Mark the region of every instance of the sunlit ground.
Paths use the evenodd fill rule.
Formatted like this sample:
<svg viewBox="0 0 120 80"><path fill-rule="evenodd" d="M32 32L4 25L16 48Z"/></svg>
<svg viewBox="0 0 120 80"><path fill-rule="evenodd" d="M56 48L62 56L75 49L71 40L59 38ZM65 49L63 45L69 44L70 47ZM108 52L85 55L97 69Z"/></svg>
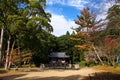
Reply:
<svg viewBox="0 0 120 80"><path fill-rule="evenodd" d="M0 69L0 80L91 80L92 77L95 80L100 79L98 80L102 80L102 78L106 78L106 80L109 80L110 77L112 80L120 80L120 74L115 74L118 73L119 73L120 69L119 67L115 68L106 66L97 66L95 67L91 67L93 68L88 67L77 70L60 69L49 69L41 70L38 68L30 68L32 69L25 68L24 70L20 69L18 71L10 70L9 72L3 71L5 70Z"/></svg>

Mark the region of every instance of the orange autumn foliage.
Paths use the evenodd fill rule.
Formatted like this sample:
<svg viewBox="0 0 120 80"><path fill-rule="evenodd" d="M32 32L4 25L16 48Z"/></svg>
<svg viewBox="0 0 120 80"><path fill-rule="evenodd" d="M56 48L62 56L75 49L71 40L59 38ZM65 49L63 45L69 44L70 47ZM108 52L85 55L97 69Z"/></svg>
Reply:
<svg viewBox="0 0 120 80"><path fill-rule="evenodd" d="M79 49L85 49L86 47L86 45L75 45L75 47L77 47Z"/></svg>

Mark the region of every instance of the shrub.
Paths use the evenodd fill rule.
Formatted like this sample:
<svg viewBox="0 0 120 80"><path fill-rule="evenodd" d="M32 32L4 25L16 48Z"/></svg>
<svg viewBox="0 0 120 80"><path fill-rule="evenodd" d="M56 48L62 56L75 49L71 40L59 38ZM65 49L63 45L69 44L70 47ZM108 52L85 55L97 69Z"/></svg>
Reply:
<svg viewBox="0 0 120 80"><path fill-rule="evenodd" d="M95 65L95 62L93 61L88 61L90 62L85 61L81 61L80 63L79 61L79 66L82 67L87 67L85 66L90 67L91 67Z"/></svg>
<svg viewBox="0 0 120 80"><path fill-rule="evenodd" d="M85 61L81 61L80 63L79 61L79 66L82 67L86 67L87 62Z"/></svg>
<svg viewBox="0 0 120 80"><path fill-rule="evenodd" d="M95 64L95 62L93 61L89 61L88 63L87 61L87 66L90 67L94 66Z"/></svg>

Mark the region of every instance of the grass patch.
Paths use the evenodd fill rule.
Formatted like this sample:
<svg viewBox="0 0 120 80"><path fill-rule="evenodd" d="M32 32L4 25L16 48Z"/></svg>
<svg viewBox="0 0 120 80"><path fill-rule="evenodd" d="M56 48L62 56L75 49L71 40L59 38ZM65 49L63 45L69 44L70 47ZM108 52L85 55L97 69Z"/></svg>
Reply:
<svg viewBox="0 0 120 80"><path fill-rule="evenodd" d="M115 67L111 66L103 65L105 66L99 65L92 67L98 70L103 70L107 72L112 72L113 73L120 74L120 66Z"/></svg>

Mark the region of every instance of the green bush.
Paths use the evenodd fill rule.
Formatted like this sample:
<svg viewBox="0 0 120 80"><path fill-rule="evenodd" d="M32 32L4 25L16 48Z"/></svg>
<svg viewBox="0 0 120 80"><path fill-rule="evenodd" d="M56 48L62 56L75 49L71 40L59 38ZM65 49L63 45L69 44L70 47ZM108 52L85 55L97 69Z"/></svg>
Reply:
<svg viewBox="0 0 120 80"><path fill-rule="evenodd" d="M91 67L95 65L95 62L93 61L88 61L90 62L85 61L81 61L80 63L79 61L79 66L82 67Z"/></svg>
<svg viewBox="0 0 120 80"><path fill-rule="evenodd" d="M87 62L85 61L81 61L80 63L79 61L79 66L82 67L86 67Z"/></svg>
<svg viewBox="0 0 120 80"><path fill-rule="evenodd" d="M95 62L93 61L89 61L88 63L87 61L87 66L90 67L94 66L95 64Z"/></svg>

